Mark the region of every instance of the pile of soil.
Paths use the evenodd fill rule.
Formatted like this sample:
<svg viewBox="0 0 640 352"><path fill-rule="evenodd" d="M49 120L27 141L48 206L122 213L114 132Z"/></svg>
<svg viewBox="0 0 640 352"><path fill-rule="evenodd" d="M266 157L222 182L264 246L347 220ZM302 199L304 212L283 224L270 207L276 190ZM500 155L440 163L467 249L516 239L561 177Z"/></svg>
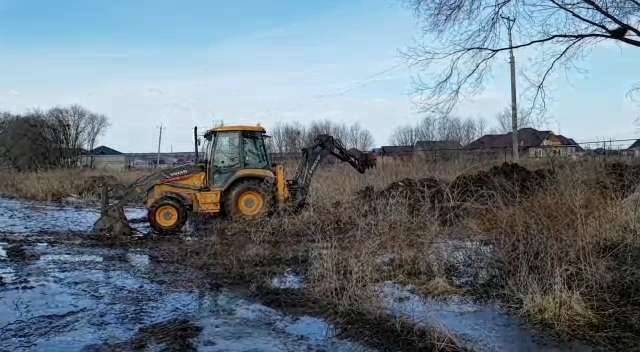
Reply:
<svg viewBox="0 0 640 352"><path fill-rule="evenodd" d="M481 171L476 173L460 175L450 183L431 177L419 179L408 178L389 184L385 189L375 192L373 187L369 186L358 192L356 196L366 201L388 200L394 197L399 197L408 200L411 207L421 207L428 206L440 208L458 203L470 203L487 205L499 198L504 201L512 201L529 195L544 186L545 181L551 177L553 173L548 169L530 170L517 164L505 163L499 166L495 166L487 171Z"/></svg>
<svg viewBox="0 0 640 352"><path fill-rule="evenodd" d="M620 198L625 198L634 193L640 184L640 165L636 164L633 165L621 162L612 162L604 164L604 177L598 181L598 186L602 191L610 193L612 196Z"/></svg>
<svg viewBox="0 0 640 352"><path fill-rule="evenodd" d="M540 169L533 171L514 163L503 163L502 165L493 167L487 171L481 171L474 174L464 174L457 177L449 186L452 197L456 202L461 202L465 203L469 202L487 205L491 202L497 199L504 201L512 201L524 196L525 197L532 194L537 190L544 186L545 181L553 175L551 169Z"/></svg>
<svg viewBox="0 0 640 352"><path fill-rule="evenodd" d="M368 202L372 201L385 200L396 198L406 199L411 207L427 205L436 206L443 204L445 201L447 186L446 182L431 177L417 179L406 178L392 183L382 190L376 193L372 186L368 186L356 193L359 198Z"/></svg>

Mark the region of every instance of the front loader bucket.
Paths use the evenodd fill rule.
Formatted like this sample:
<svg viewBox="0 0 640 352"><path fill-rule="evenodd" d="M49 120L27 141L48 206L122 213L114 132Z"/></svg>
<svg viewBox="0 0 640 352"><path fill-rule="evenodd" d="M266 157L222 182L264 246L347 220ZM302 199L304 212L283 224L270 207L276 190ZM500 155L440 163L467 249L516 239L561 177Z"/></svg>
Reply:
<svg viewBox="0 0 640 352"><path fill-rule="evenodd" d="M109 186L105 183L102 187L101 200L102 206L100 218L93 224L93 232L97 234L115 236L131 236L134 232L130 226L124 212L124 208L120 205L117 204L113 205L109 205Z"/></svg>
<svg viewBox="0 0 640 352"><path fill-rule="evenodd" d="M109 206L103 210L100 218L96 222L93 227L93 232L99 234L114 236L128 236L133 235L134 231L129 224L124 212L124 209L120 206Z"/></svg>

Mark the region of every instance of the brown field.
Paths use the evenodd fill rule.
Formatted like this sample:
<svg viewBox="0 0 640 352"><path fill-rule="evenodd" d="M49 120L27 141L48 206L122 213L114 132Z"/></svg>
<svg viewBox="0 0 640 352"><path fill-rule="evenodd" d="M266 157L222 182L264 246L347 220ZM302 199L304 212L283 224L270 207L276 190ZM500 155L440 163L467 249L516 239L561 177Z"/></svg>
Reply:
<svg viewBox="0 0 640 352"><path fill-rule="evenodd" d="M131 183L146 173L142 171L124 171L120 172L85 169L59 169L36 172L16 172L5 170L0 173L0 195L38 201L61 201L69 197L90 201L99 201L100 193L99 186L104 183L123 186Z"/></svg>
<svg viewBox="0 0 640 352"><path fill-rule="evenodd" d="M640 173L636 167L591 161L577 162L525 164L528 169L549 168L543 173L524 173L516 187L511 173L494 183L491 174L478 174L494 165L489 163L387 164L362 176L342 165L321 169L314 181L309 207L298 213L280 213L258 222L216 222L202 239L163 249L162 258L194 266L230 283L244 282L258 296L272 304L304 307L317 310L347 324L361 324L373 340L394 338L402 343L396 346L405 350L428 348L447 350L456 344L445 335L430 336L427 343L424 334L399 321L393 322L384 313L375 288L387 281L413 285L421 293L427 295L461 294L481 299L498 299L531 322L551 328L560 335L583 338L610 346L631 346L640 339L640 197L635 192ZM0 192L31 199L59 199L71 194L82 194L83 179L97 174L83 171L56 171L37 174L11 174L0 181ZM438 245L451 241L489 244L493 250L482 261L484 270L491 273L490 278L461 285L445 264L447 254L437 250ZM304 274L307 282L303 295L271 296L268 279L288 269ZM441 188L418 182L406 189L408 183L393 183L404 178L418 179L431 176L444 181ZM113 175L124 182L135 175ZM361 193L367 185L374 188Z"/></svg>

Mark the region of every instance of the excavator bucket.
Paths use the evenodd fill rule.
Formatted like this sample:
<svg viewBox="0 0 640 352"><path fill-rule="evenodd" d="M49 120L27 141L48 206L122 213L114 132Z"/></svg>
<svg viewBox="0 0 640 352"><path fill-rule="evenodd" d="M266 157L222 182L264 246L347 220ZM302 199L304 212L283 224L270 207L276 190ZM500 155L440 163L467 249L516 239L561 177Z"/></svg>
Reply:
<svg viewBox="0 0 640 352"><path fill-rule="evenodd" d="M122 205L118 203L111 205L109 203L109 187L106 183L102 185L101 201L102 205L100 218L93 224L93 232L98 234L116 236L127 236L131 235L135 232L131 227L125 215L124 209Z"/></svg>
<svg viewBox="0 0 640 352"><path fill-rule="evenodd" d="M101 217L96 222L93 227L93 232L95 233L109 235L116 237L133 235L134 231L131 227L125 215L123 207L119 206L110 206L103 209Z"/></svg>

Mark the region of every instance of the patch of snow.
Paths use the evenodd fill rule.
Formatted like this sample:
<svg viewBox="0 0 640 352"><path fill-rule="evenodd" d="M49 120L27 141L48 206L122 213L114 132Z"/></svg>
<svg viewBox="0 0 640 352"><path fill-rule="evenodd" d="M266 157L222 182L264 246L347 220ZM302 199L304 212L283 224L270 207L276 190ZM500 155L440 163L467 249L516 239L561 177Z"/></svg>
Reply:
<svg viewBox="0 0 640 352"><path fill-rule="evenodd" d="M437 329L449 334L464 347L477 351L592 351L589 347L576 343L568 345L561 344L549 338L542 337L529 327L507 313L494 304L477 304L461 298L445 301L439 301L414 294L402 286L391 282L386 282L379 288L382 301L389 313L397 317L407 319L424 327Z"/></svg>
<svg viewBox="0 0 640 352"><path fill-rule="evenodd" d="M304 337L311 340L323 340L335 337L335 328L324 320L317 318L307 316L303 316L287 323L284 329L287 333L298 336Z"/></svg>
<svg viewBox="0 0 640 352"><path fill-rule="evenodd" d="M127 261L134 266L140 268L146 268L150 263L150 258L148 255L139 253L130 252L126 254Z"/></svg>
<svg viewBox="0 0 640 352"><path fill-rule="evenodd" d="M287 270L285 273L279 276L275 277L271 280L271 286L275 288L284 289L301 289L305 286L303 277L297 274L290 270Z"/></svg>
<svg viewBox="0 0 640 352"><path fill-rule="evenodd" d="M44 262L53 261L76 262L82 262L86 261L95 262L103 262L103 257L95 255L82 255L60 254L47 254L40 257L40 260Z"/></svg>

